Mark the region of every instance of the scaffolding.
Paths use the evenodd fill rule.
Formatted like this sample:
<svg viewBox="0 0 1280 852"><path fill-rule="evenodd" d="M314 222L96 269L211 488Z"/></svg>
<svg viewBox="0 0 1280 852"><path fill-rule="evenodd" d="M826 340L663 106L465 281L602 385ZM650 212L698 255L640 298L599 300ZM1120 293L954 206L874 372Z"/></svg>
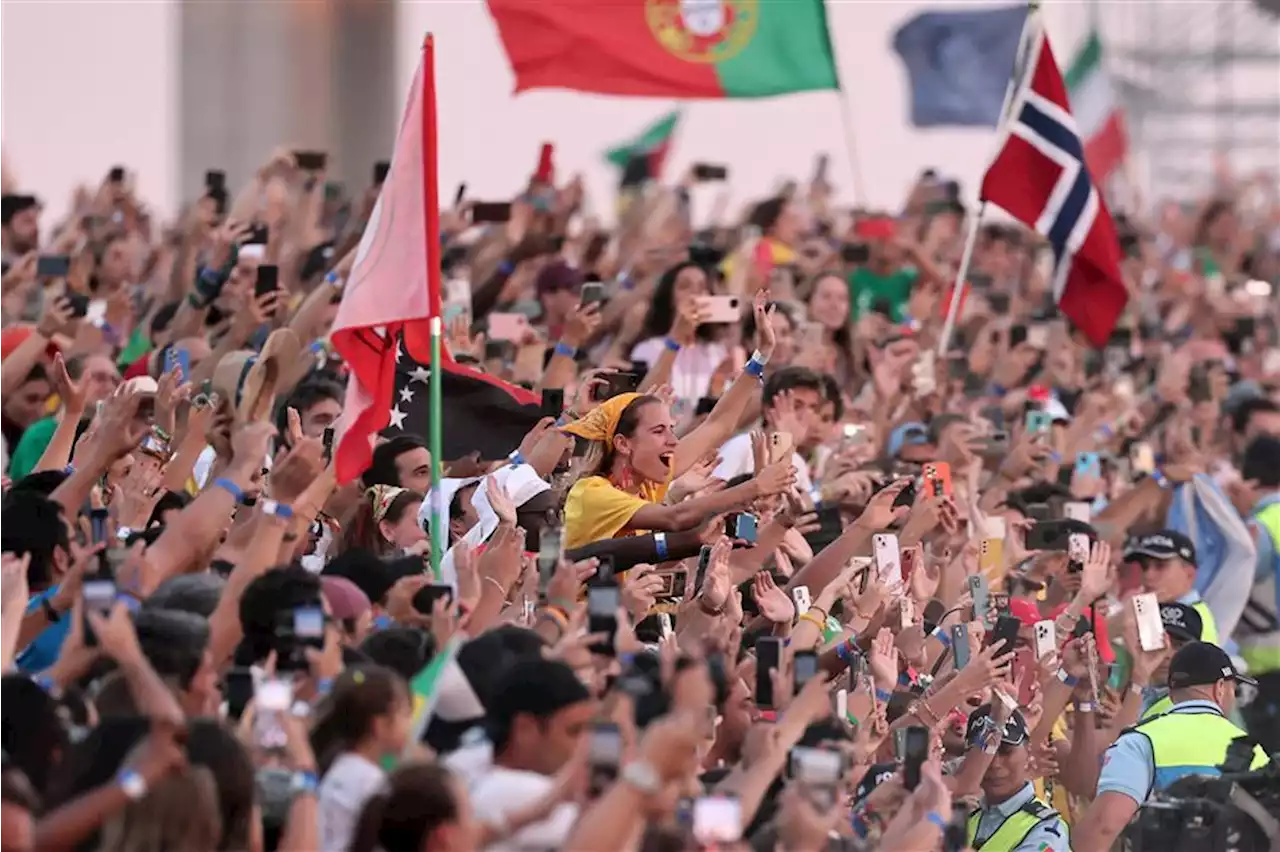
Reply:
<svg viewBox="0 0 1280 852"><path fill-rule="evenodd" d="M1109 67L1130 128L1131 177L1147 200L1200 198L1213 184L1217 164L1224 161L1237 177L1249 177L1265 171L1280 177L1280 18L1248 0L1115 0L1098 4L1089 11L1103 38Z"/></svg>

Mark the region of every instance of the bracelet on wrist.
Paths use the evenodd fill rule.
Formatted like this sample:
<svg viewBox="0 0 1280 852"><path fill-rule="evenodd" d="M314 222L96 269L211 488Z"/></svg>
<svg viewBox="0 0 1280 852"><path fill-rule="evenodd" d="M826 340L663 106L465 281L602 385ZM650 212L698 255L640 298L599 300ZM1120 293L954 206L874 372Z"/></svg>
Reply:
<svg viewBox="0 0 1280 852"><path fill-rule="evenodd" d="M1075 687L1078 683L1079 679L1067 673L1065 669L1060 668L1056 674L1058 680L1069 687Z"/></svg>
<svg viewBox="0 0 1280 852"><path fill-rule="evenodd" d="M566 357L572 359L576 359L579 349L565 342L561 341L556 343L553 351L554 355Z"/></svg>
<svg viewBox="0 0 1280 852"><path fill-rule="evenodd" d="M671 336L664 339L664 345L667 350L674 352L679 352L683 346Z"/></svg>
<svg viewBox="0 0 1280 852"><path fill-rule="evenodd" d="M224 477L219 477L213 480L212 486L223 489L232 495L237 505L243 503L245 494L242 489L228 478Z"/></svg>

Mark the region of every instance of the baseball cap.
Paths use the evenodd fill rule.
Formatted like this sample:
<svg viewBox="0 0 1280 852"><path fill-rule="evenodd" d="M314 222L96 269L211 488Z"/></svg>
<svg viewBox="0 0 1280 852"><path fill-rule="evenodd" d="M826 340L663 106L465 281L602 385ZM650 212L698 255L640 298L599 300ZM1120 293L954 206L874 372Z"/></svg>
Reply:
<svg viewBox="0 0 1280 852"><path fill-rule="evenodd" d="M1174 530L1167 529L1132 537L1126 543L1123 558L1127 561L1139 556L1146 556L1162 560L1176 558L1195 564L1196 554L1194 543L1185 535Z"/></svg>
<svg viewBox="0 0 1280 852"><path fill-rule="evenodd" d="M1001 745L1017 746L1026 744L1029 739L1029 732L1024 717L1018 710L1013 710L1005 724L1001 739ZM970 743L974 742L988 724L994 726L995 722L991 720L992 712L992 705L988 703L979 707L970 714L965 733L965 740Z"/></svg>
<svg viewBox="0 0 1280 852"><path fill-rule="evenodd" d="M1237 671L1228 654L1216 645L1196 640L1184 646L1175 653L1169 665L1168 685L1171 690L1200 685L1209 685L1225 679L1256 686L1257 681Z"/></svg>
<svg viewBox="0 0 1280 852"><path fill-rule="evenodd" d="M1018 620L1025 626L1033 625L1043 619L1038 608L1033 602L1020 598L1010 598L1008 603L1010 615Z"/></svg>
<svg viewBox="0 0 1280 852"><path fill-rule="evenodd" d="M928 428L921 422L914 421L900 425L891 432L887 443L888 455L895 458L904 447L926 445L929 441L929 435Z"/></svg>
<svg viewBox="0 0 1280 852"><path fill-rule="evenodd" d="M1160 615L1166 633L1175 638L1194 641L1199 641L1202 635L1203 623L1201 616L1194 608L1188 605L1174 602L1160 605Z"/></svg>
<svg viewBox="0 0 1280 852"><path fill-rule="evenodd" d="M583 280L583 273L563 261L556 261L542 268L535 281L535 289L538 296L564 290L578 292L581 288Z"/></svg>

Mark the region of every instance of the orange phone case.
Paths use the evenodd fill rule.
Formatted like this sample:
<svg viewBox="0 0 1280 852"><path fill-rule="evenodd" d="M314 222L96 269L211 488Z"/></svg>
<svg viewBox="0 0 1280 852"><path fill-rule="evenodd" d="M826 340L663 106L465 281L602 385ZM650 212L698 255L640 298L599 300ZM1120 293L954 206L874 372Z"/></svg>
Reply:
<svg viewBox="0 0 1280 852"><path fill-rule="evenodd" d="M924 465L923 470L924 480L929 490L930 496L953 496L950 465L946 462L932 462Z"/></svg>

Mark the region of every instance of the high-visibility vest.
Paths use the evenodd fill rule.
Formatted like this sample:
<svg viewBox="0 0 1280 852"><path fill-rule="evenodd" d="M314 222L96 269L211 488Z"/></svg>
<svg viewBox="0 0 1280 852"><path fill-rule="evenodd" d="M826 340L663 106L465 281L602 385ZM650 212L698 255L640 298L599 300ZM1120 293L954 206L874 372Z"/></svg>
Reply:
<svg viewBox="0 0 1280 852"><path fill-rule="evenodd" d="M1200 641L1212 644L1219 645L1218 632L1216 626L1216 622L1211 611L1206 603L1202 600L1191 605L1191 608L1199 614L1202 622L1202 628Z"/></svg>
<svg viewBox="0 0 1280 852"><path fill-rule="evenodd" d="M967 823L967 843L970 848L984 852L1014 852L1033 830L1043 823L1060 817L1057 811L1037 799L1033 798L1004 820L994 833L980 844L975 841L979 823L983 810L979 809L969 816Z"/></svg>
<svg viewBox="0 0 1280 852"><path fill-rule="evenodd" d="M1280 580L1280 501L1270 501L1251 519L1269 535L1272 543L1273 563L1270 577L1256 583L1241 619L1236 635L1242 657L1248 666L1249 672L1254 675L1280 670L1280 630L1276 630L1277 616L1275 609L1275 583Z"/></svg>
<svg viewBox="0 0 1280 852"><path fill-rule="evenodd" d="M1180 711L1175 704L1170 711L1142 722L1128 730L1146 737L1151 746L1153 761L1152 786L1148 793L1165 789L1180 778L1192 775L1216 776L1232 741L1247 734L1223 716L1219 710L1197 707ZM1269 763L1269 757L1261 747L1255 745L1251 769L1259 768Z"/></svg>
<svg viewBox="0 0 1280 852"><path fill-rule="evenodd" d="M1170 711L1174 706L1171 698L1167 694L1156 701L1145 711L1141 715L1141 720L1145 721L1166 713Z"/></svg>

